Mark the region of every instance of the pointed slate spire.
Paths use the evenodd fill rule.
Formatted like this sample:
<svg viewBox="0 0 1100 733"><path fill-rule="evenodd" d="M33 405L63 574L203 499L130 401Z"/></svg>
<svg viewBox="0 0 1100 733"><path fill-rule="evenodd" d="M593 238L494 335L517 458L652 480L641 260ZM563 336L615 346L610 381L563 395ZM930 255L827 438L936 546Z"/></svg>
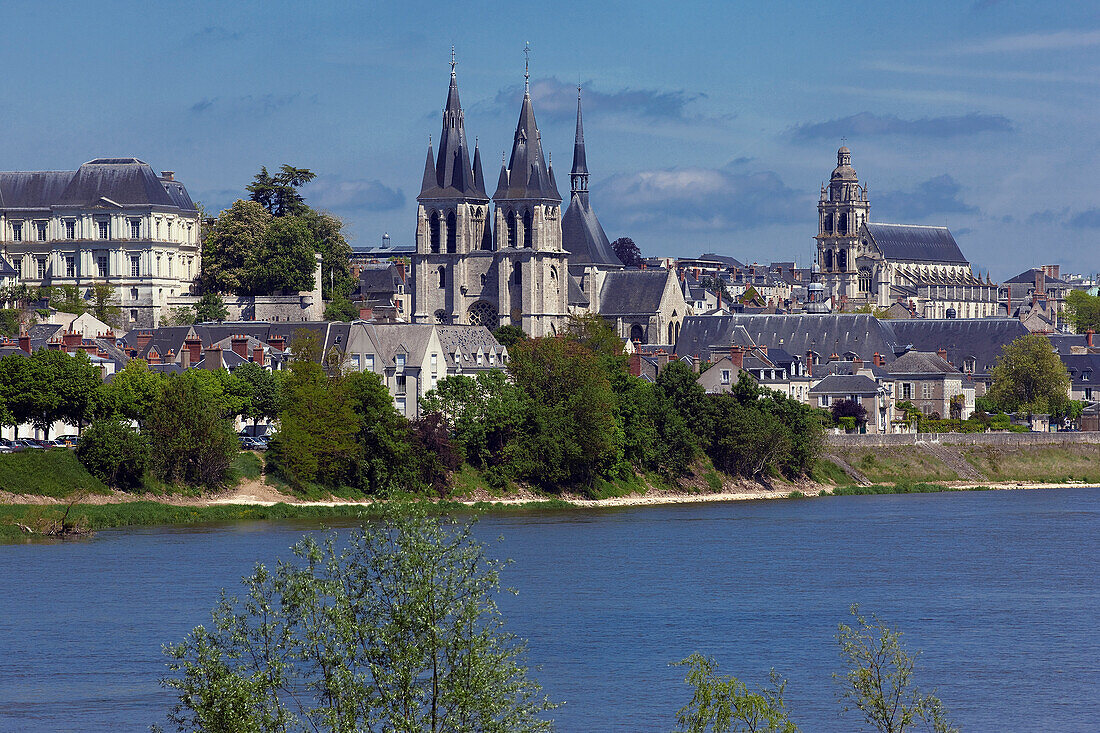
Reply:
<svg viewBox="0 0 1100 733"><path fill-rule="evenodd" d="M433 189L437 186L437 179L432 144L429 138L429 142L422 184L421 195Z"/></svg>
<svg viewBox="0 0 1100 733"><path fill-rule="evenodd" d="M475 138L475 147L473 163L474 186L479 192L485 193L485 186L479 147L477 138Z"/></svg>
<svg viewBox="0 0 1100 733"><path fill-rule="evenodd" d="M442 130L440 138L440 147L435 165L435 185L422 190L419 198L445 198L488 199L483 187L479 188L476 183L464 128L464 115L459 96L456 74L456 63L452 48L451 71L446 107L443 111Z"/></svg>
<svg viewBox="0 0 1100 733"><path fill-rule="evenodd" d="M525 63L525 91L513 143L512 153L507 166L507 185L499 185L493 199L541 199L560 203L561 197L551 180L543 155L540 136L534 114L529 92L529 69Z"/></svg>
<svg viewBox="0 0 1100 733"><path fill-rule="evenodd" d="M580 196L587 202L588 190L588 181L589 173L587 167L582 119L581 98L581 88L578 84L577 117L572 171L570 176L571 186L571 196Z"/></svg>
<svg viewBox="0 0 1100 733"><path fill-rule="evenodd" d="M502 191L506 191L509 184L509 174L506 163L506 153L502 152L502 163L498 181L498 187L497 191L498 195Z"/></svg>

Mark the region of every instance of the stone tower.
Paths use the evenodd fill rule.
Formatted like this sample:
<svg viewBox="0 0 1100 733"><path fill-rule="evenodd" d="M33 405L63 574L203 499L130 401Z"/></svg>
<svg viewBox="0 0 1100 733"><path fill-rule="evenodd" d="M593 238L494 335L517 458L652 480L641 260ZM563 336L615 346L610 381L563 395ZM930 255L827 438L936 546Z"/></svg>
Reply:
<svg viewBox="0 0 1100 733"><path fill-rule="evenodd" d="M867 186L861 185L851 163L851 151L846 147L841 147L837 154L838 163L832 174L828 187L822 185L819 203L819 234L815 237L817 244L817 260L826 297L845 298L850 301L868 300L871 295L871 272L860 272L857 259L861 254L858 235L861 225L869 220L869 203Z"/></svg>
<svg viewBox="0 0 1100 733"><path fill-rule="evenodd" d="M470 309L479 294L470 290L469 255L482 252L491 260L492 240L489 212L489 198L486 194L479 151L476 147L471 157L464 128L464 114L460 103L456 77L454 55L452 50L450 85L443 115L438 157L433 156L432 146L429 141L421 191L418 197L416 252L411 259L415 279L413 317L416 322L468 323L472 318L479 323L483 308ZM485 323L495 329L497 322Z"/></svg>
<svg viewBox="0 0 1100 733"><path fill-rule="evenodd" d="M561 203L552 168L546 164L529 92L529 73L525 70L525 89L510 158L502 162L497 189L493 197L495 205L494 228L496 236L496 270L499 314L501 322L519 325L531 336L551 335L560 331L567 317L568 259L562 244Z"/></svg>

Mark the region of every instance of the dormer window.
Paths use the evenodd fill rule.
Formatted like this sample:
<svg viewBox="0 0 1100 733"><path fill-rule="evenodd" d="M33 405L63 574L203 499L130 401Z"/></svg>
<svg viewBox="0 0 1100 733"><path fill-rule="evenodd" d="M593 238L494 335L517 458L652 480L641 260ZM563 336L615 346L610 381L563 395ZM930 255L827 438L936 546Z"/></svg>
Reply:
<svg viewBox="0 0 1100 733"><path fill-rule="evenodd" d="M1081 378L1082 381L1090 381L1091 370L1084 370L1086 371L1082 371Z"/></svg>
<svg viewBox="0 0 1100 733"><path fill-rule="evenodd" d="M406 354L397 354L395 357L395 366L397 371L403 371L405 367L406 361Z"/></svg>

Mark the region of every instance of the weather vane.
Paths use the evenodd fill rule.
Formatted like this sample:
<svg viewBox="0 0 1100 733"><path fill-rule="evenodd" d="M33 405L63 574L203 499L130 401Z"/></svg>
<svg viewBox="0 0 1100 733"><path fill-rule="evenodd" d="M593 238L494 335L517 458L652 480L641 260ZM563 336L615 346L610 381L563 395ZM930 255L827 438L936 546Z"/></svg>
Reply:
<svg viewBox="0 0 1100 733"><path fill-rule="evenodd" d="M525 51L524 49L525 57L525 95L529 93L529 57L530 47L529 42L525 42Z"/></svg>
<svg viewBox="0 0 1100 733"><path fill-rule="evenodd" d="M451 56L451 68L452 76L455 72L456 63L455 52L455 47L452 43Z"/></svg>

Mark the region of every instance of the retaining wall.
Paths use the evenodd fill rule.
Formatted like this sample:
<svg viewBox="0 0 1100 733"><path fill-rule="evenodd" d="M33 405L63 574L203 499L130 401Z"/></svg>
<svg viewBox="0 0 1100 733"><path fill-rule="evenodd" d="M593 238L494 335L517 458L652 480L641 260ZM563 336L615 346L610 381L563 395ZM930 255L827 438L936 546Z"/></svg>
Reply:
<svg viewBox="0 0 1100 733"><path fill-rule="evenodd" d="M927 433L893 434L828 434L825 441L827 446L854 448L869 447L909 446L921 443L934 443L948 445L966 445L1011 446L1086 444L1100 444L1100 432L1055 432L1053 433Z"/></svg>

